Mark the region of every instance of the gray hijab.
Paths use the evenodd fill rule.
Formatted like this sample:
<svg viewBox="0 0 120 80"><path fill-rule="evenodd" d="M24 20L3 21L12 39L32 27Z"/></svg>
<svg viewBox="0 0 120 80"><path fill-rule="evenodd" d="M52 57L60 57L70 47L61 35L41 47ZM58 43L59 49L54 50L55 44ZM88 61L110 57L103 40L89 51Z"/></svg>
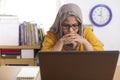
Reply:
<svg viewBox="0 0 120 80"><path fill-rule="evenodd" d="M57 36L59 40L63 35L62 29L61 25L66 18L71 15L75 16L78 21L81 25L81 27L78 34L81 34L79 35L83 36L83 32L82 19L82 15L80 7L78 5L71 3L67 3L69 4L64 4L59 10L55 20L51 28L50 27L50 31L54 32Z"/></svg>
<svg viewBox="0 0 120 80"><path fill-rule="evenodd" d="M64 4L59 10L54 23L50 29L50 31L55 33L57 35L58 39L62 38L63 34L62 30L62 26L61 25L67 17L73 15L71 16L75 16L77 20L81 25L79 29L79 30L78 34L82 36L83 36L83 32L82 19L82 15L80 7L78 5L71 3L67 3L69 4ZM66 51L70 51L68 50L73 51L74 51L79 44L77 44L75 48L73 48L73 44L72 43L70 44L64 44L64 46L63 46Z"/></svg>

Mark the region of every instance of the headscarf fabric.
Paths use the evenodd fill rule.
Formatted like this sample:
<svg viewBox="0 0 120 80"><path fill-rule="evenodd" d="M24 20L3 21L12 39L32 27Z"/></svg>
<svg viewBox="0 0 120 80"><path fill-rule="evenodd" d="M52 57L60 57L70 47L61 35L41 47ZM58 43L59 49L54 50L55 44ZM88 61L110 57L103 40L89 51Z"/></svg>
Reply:
<svg viewBox="0 0 120 80"><path fill-rule="evenodd" d="M82 15L81 10L79 6L73 3L69 3L65 4L60 8L58 12L55 20L53 24L50 29L50 31L54 32L57 36L59 40L63 35L62 29L61 25L65 19L69 16L71 16L71 15L76 17L77 21L81 24L81 28L78 29L80 29L78 35L79 33L82 37L83 36L83 32L82 19Z"/></svg>

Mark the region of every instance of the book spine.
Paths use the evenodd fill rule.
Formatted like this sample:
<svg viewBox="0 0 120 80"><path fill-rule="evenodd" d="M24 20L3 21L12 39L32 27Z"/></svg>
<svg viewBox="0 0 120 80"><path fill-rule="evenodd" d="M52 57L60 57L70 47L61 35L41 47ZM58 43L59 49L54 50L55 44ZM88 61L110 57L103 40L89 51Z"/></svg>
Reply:
<svg viewBox="0 0 120 80"><path fill-rule="evenodd" d="M0 54L5 55L21 55L21 52L3 52Z"/></svg>
<svg viewBox="0 0 120 80"><path fill-rule="evenodd" d="M21 52L21 50L19 49L3 49L1 50L2 54L4 52Z"/></svg>

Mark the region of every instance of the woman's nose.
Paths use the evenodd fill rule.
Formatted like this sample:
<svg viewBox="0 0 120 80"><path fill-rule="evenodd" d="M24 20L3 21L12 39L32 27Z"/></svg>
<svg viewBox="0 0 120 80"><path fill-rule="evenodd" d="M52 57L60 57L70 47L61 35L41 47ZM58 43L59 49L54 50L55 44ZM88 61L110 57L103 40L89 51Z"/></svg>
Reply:
<svg viewBox="0 0 120 80"><path fill-rule="evenodd" d="M69 32L73 32L74 31L72 27L69 27Z"/></svg>

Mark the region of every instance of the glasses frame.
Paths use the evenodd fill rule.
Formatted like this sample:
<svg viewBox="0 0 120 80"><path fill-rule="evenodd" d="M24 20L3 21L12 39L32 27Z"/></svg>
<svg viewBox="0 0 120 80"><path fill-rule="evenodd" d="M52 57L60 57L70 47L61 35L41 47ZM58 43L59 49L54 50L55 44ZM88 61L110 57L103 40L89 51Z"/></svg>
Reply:
<svg viewBox="0 0 120 80"><path fill-rule="evenodd" d="M62 26L63 29L70 29L71 26L73 29L77 29L81 24L77 23L73 24L67 24L63 23Z"/></svg>

